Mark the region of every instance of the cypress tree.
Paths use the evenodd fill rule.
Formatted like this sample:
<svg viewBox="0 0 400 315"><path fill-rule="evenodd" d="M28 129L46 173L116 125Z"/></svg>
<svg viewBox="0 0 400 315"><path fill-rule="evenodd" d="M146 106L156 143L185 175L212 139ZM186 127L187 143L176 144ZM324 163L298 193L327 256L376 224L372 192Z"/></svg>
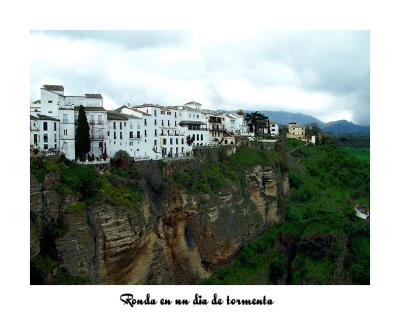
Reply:
<svg viewBox="0 0 400 315"><path fill-rule="evenodd" d="M76 133L75 142L75 149L76 155L80 160L84 160L85 156L90 150L90 139L89 135L90 127L87 121L87 119L84 108L81 104L79 107L79 112L78 116Z"/></svg>

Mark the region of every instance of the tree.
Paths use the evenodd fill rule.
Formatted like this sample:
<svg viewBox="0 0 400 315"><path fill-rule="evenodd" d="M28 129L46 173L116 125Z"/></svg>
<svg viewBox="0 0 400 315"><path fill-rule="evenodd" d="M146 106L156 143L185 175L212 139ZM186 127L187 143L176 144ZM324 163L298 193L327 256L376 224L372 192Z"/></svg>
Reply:
<svg viewBox="0 0 400 315"><path fill-rule="evenodd" d="M263 135L264 133L264 129L267 129L269 134L270 133L270 129L269 118L261 113L260 114L258 111L250 113L246 113L245 118L246 123L249 127L250 132L254 132L255 135L259 134L260 130Z"/></svg>
<svg viewBox="0 0 400 315"><path fill-rule="evenodd" d="M84 108L81 104L79 107L79 112L78 116L76 133L75 144L75 149L76 155L80 160L84 160L85 159L85 155L90 151L90 139L89 135L90 127L87 121L87 119Z"/></svg>

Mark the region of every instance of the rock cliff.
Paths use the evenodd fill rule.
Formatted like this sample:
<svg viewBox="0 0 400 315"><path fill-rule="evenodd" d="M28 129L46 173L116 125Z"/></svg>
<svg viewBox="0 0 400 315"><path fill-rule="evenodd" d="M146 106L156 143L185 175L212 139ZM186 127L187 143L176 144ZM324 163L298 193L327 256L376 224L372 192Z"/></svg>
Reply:
<svg viewBox="0 0 400 315"><path fill-rule="evenodd" d="M195 284L200 280L208 277L215 268L230 261L243 244L254 238L271 225L280 221L284 214L278 202L288 193L288 176L269 166L256 165L246 169L244 184L233 183L228 187L224 187L211 193L193 195L172 184L155 185L143 184L143 198L138 206L138 210L134 216L122 206L115 206L103 200L100 196L96 202L83 206L76 211L71 211L71 205L79 204L79 198L72 193L60 192L54 188L59 180L56 174L49 172L41 181L31 175L31 261L38 261L43 251L51 248L56 262L43 277L45 283L53 283L58 274L63 272L79 279L85 279L85 283L110 284ZM160 171L167 178L183 165L173 163ZM53 232L49 235L49 225Z"/></svg>

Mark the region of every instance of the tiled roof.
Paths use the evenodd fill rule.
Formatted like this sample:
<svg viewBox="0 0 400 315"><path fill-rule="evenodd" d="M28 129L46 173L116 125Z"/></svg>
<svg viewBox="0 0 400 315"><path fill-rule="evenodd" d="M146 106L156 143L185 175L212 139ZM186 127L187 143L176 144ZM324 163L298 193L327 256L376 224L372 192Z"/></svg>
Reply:
<svg viewBox="0 0 400 315"><path fill-rule="evenodd" d="M192 104L197 106L201 106L203 105L199 103L194 101L191 101L186 103L183 105L188 105Z"/></svg>
<svg viewBox="0 0 400 315"><path fill-rule="evenodd" d="M151 114L147 113L137 109L133 108L128 108L131 110L139 113L146 116L151 116Z"/></svg>
<svg viewBox="0 0 400 315"><path fill-rule="evenodd" d="M100 107L88 106L89 107L84 106L83 105L85 112L96 111L105 111L103 112L107 111L102 107ZM74 109L75 111L79 111L79 106L75 106Z"/></svg>
<svg viewBox="0 0 400 315"><path fill-rule="evenodd" d="M128 120L128 116L124 114L119 113L115 111L107 111L107 116L108 120Z"/></svg>
<svg viewBox="0 0 400 315"><path fill-rule="evenodd" d="M43 85L43 88L50 91L64 91L64 87L61 85Z"/></svg>
<svg viewBox="0 0 400 315"><path fill-rule="evenodd" d="M102 99L102 95L100 94L85 94L85 97L88 98L95 98Z"/></svg>

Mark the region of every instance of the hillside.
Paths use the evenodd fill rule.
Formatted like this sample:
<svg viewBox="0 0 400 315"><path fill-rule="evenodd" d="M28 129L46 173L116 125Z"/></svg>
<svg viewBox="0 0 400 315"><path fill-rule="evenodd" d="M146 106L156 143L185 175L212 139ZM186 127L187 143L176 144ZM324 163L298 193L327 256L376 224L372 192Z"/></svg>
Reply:
<svg viewBox="0 0 400 315"><path fill-rule="evenodd" d="M293 140L286 142L284 138L275 151L266 150L260 143L249 143L238 148L221 147L196 151L195 160L130 162L120 156L109 165L97 168L77 164L60 157L45 158L31 157L31 284L195 284L200 282L209 284L369 284L369 223L355 217L353 208L356 203L369 204L369 163L358 159L349 150L330 144L303 147L303 143Z"/></svg>
<svg viewBox="0 0 400 315"><path fill-rule="evenodd" d="M349 150L332 145L323 145L319 146L310 146L296 151L294 156L289 157L290 189L285 220L264 232L262 236L244 246L235 259L228 265L220 268L202 284L369 284L369 223L355 216L353 208L358 202L369 205L369 163L354 157ZM303 145L295 140L288 142L288 150Z"/></svg>
<svg viewBox="0 0 400 315"><path fill-rule="evenodd" d="M329 122L323 125L322 125L321 129L326 132L338 133L357 134L369 134L370 130L371 129L367 126L361 126L345 120L338 120L340 121L335 121Z"/></svg>

